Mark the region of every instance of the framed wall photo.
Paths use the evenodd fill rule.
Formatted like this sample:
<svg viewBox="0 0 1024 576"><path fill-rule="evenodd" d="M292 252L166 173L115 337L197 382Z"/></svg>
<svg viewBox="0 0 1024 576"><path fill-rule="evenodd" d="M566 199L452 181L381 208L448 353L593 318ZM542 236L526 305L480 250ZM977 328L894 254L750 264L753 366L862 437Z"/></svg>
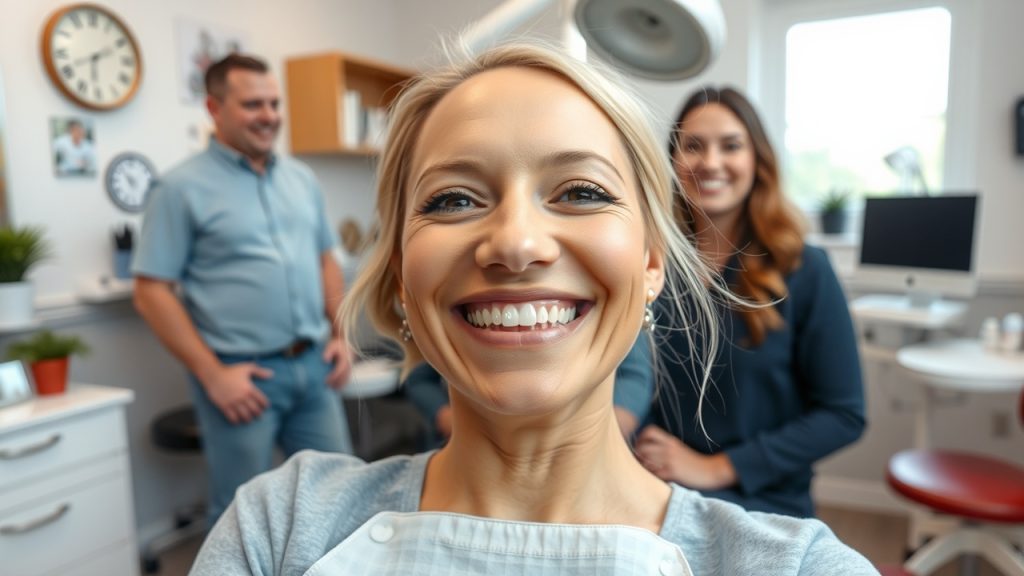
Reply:
<svg viewBox="0 0 1024 576"><path fill-rule="evenodd" d="M97 172L97 164L95 150L95 132L92 120L82 117L54 117L50 119L51 135L51 147L55 173L59 177L94 177Z"/></svg>
<svg viewBox="0 0 1024 576"><path fill-rule="evenodd" d="M14 360L0 363L0 408L30 399L34 396L34 394L23 365L20 361Z"/></svg>
<svg viewBox="0 0 1024 576"><path fill-rule="evenodd" d="M206 23L202 23L185 19L177 19L176 28L179 68L179 90L184 104L202 105L205 99L204 77L207 68L214 62L233 52L244 52L248 46L248 39L244 32Z"/></svg>

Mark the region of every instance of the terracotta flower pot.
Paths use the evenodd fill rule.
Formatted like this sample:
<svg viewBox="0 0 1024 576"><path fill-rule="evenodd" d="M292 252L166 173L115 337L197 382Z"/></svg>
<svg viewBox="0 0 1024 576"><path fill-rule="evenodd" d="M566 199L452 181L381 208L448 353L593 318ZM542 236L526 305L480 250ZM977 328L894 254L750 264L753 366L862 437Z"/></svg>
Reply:
<svg viewBox="0 0 1024 576"><path fill-rule="evenodd" d="M49 395L62 394L66 391L69 358L52 359L39 361L31 364L30 368L32 372L36 387L36 391L38 395Z"/></svg>

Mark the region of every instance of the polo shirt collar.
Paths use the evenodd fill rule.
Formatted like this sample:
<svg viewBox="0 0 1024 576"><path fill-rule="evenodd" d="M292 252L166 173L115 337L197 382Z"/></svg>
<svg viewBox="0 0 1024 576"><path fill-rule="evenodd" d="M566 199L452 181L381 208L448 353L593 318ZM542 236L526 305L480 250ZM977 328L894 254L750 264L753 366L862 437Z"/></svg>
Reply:
<svg viewBox="0 0 1024 576"><path fill-rule="evenodd" d="M252 171L252 167L248 159L236 150L225 145L217 140L215 136L211 135L209 139L209 143L208 147L209 151L218 157L228 162ZM277 160L277 155L271 151L266 163L266 168L268 172L273 168Z"/></svg>

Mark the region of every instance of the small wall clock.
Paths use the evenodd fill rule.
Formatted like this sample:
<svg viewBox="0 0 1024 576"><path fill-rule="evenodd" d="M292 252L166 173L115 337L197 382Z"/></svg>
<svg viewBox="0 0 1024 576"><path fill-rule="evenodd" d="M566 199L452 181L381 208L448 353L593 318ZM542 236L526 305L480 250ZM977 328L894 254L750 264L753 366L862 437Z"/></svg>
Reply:
<svg viewBox="0 0 1024 576"><path fill-rule="evenodd" d="M47 20L41 40L42 56L48 75L60 91L69 99L79 105L92 110L110 110L125 105L137 93L142 77L142 63L140 51L128 27L110 10L94 4L72 4L57 10Z"/></svg>
<svg viewBox="0 0 1024 576"><path fill-rule="evenodd" d="M148 193L156 182L156 171L152 163L146 158L140 154L132 152L126 152L115 156L108 165L105 175L105 186L108 194L114 204L126 212L135 213L143 211Z"/></svg>

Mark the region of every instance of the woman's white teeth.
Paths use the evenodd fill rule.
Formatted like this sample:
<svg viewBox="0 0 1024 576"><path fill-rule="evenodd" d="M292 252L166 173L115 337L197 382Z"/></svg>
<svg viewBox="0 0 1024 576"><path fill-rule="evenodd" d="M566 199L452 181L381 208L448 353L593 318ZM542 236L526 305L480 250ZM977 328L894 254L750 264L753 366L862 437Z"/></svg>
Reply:
<svg viewBox="0 0 1024 576"><path fill-rule="evenodd" d="M724 180L719 180L703 180L699 183L702 189L718 189L726 187L728 183Z"/></svg>
<svg viewBox="0 0 1024 576"><path fill-rule="evenodd" d="M532 327L559 324L567 324L576 318L576 307L560 307L553 304L548 306L525 303L520 305L507 304L503 306L493 305L489 308L478 309L468 314L466 319L471 324L478 327L500 326L508 328L515 327Z"/></svg>

